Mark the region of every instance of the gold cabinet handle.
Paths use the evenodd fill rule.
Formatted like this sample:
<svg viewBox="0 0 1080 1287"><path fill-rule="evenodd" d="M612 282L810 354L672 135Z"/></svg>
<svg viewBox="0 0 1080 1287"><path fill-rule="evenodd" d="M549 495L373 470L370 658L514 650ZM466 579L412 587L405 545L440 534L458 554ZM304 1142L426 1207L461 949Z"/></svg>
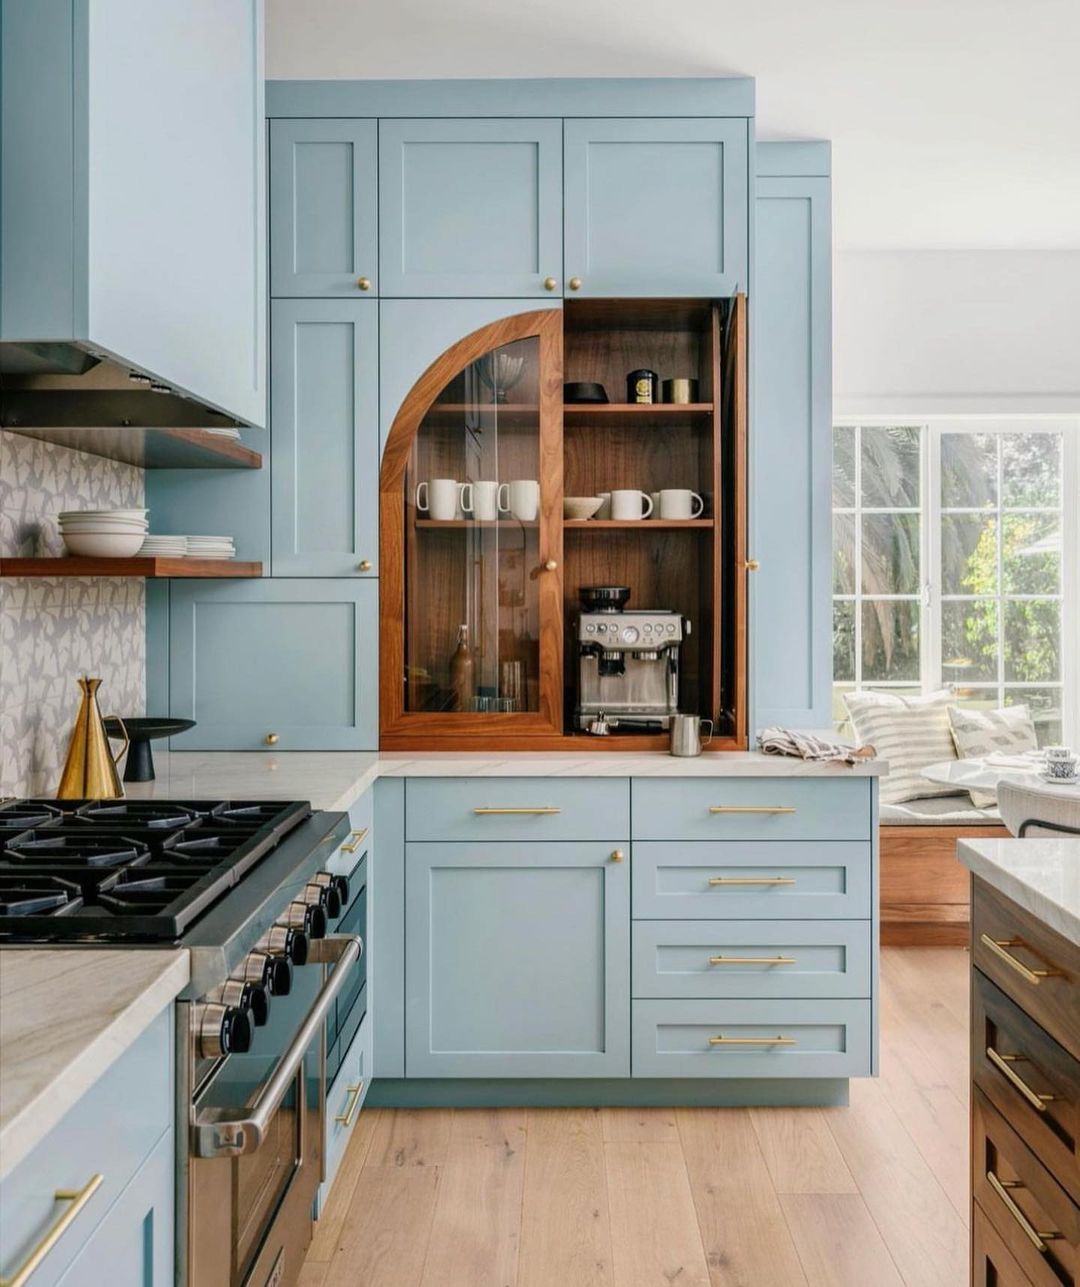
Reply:
<svg viewBox="0 0 1080 1287"><path fill-rule="evenodd" d="M264 741L266 745L271 746L276 745L279 740L279 734L272 732L266 734Z"/></svg>
<svg viewBox="0 0 1080 1287"><path fill-rule="evenodd" d="M370 290L371 282L369 278L362 276L357 278L357 286L362 291L366 291Z"/></svg>
<svg viewBox="0 0 1080 1287"><path fill-rule="evenodd" d="M760 564L757 559L748 559L745 563L745 569L749 572L755 572L759 570Z"/></svg>
<svg viewBox="0 0 1080 1287"><path fill-rule="evenodd" d="M347 1093L350 1099L344 1112L335 1116L335 1122L340 1123L347 1129L351 1126L363 1092L365 1083L362 1078L357 1085L347 1087Z"/></svg>
<svg viewBox="0 0 1080 1287"><path fill-rule="evenodd" d="M24 1287L63 1235L76 1219L103 1182L103 1175L99 1173L92 1176L82 1188L77 1190L59 1189L54 1192L54 1201L71 1203L48 1230L23 1263L10 1277L0 1277L0 1287Z"/></svg>
<svg viewBox="0 0 1080 1287"><path fill-rule="evenodd" d="M545 290L550 291L555 291L557 284L557 278L549 276L544 279L543 284Z"/></svg>
<svg viewBox="0 0 1080 1287"><path fill-rule="evenodd" d="M361 572L369 572L372 568L372 562L367 559L362 559L357 566L357 570Z"/></svg>
<svg viewBox="0 0 1080 1287"><path fill-rule="evenodd" d="M477 807L473 809L474 814L478 816L509 815L556 815L561 813L561 808L552 806L544 806L540 807Z"/></svg>
<svg viewBox="0 0 1080 1287"><path fill-rule="evenodd" d="M1045 1254L1048 1250L1047 1241L1061 1238L1062 1234L1056 1231L1042 1232L1036 1230L1013 1199L1007 1190L1026 1187L1018 1181L1003 1181L991 1170L987 1170L986 1178L1020 1228L1038 1252Z"/></svg>
<svg viewBox="0 0 1080 1287"><path fill-rule="evenodd" d="M623 850L619 849L614 849L610 855L610 860L613 862L618 863L623 861L625 856Z"/></svg>
<svg viewBox="0 0 1080 1287"><path fill-rule="evenodd" d="M745 877L720 877L709 878L708 885L713 886L790 886L796 883L795 879L780 876L755 878Z"/></svg>
<svg viewBox="0 0 1080 1287"><path fill-rule="evenodd" d="M792 806L748 806L721 805L709 807L709 813L713 815L734 814L795 814L796 808Z"/></svg>
<svg viewBox="0 0 1080 1287"><path fill-rule="evenodd" d="M709 1046L741 1045L765 1045L774 1046L781 1045L785 1046L797 1044L796 1039L779 1035L775 1037L726 1037L721 1034L709 1038Z"/></svg>
<svg viewBox="0 0 1080 1287"><path fill-rule="evenodd" d="M579 290L582 284L582 279L576 276L569 278L568 285L570 289L575 291Z"/></svg>
<svg viewBox="0 0 1080 1287"><path fill-rule="evenodd" d="M1005 949L1010 947L1023 946L1022 940L1016 939L995 940L985 933L981 933L979 942L1031 984L1039 984L1043 978L1060 977L1061 971L1049 969L1030 969Z"/></svg>
<svg viewBox="0 0 1080 1287"><path fill-rule="evenodd" d="M709 965L792 965L797 963L795 958L783 956L765 957L758 958L717 955L709 957Z"/></svg>
<svg viewBox="0 0 1080 1287"><path fill-rule="evenodd" d="M361 845L368 834L368 828L362 828L360 829L351 831L347 841L340 846L341 852L352 854L356 852Z"/></svg>
<svg viewBox="0 0 1080 1287"><path fill-rule="evenodd" d="M1014 1054L1002 1055L991 1047L986 1047L986 1054L988 1059L1039 1113L1047 1113L1046 1103L1054 1102L1055 1096L1036 1093L1011 1066L1012 1062L1022 1060L1023 1056Z"/></svg>

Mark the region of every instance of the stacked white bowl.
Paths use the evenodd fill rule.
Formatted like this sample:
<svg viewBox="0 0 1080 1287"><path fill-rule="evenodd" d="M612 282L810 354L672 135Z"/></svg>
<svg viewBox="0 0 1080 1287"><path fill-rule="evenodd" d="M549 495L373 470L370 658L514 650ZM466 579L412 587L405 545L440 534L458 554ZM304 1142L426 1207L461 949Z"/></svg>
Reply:
<svg viewBox="0 0 1080 1287"><path fill-rule="evenodd" d="M110 557L123 558L138 554L144 542L148 528L147 509L61 511L58 519L60 531L66 548L71 555L96 558Z"/></svg>

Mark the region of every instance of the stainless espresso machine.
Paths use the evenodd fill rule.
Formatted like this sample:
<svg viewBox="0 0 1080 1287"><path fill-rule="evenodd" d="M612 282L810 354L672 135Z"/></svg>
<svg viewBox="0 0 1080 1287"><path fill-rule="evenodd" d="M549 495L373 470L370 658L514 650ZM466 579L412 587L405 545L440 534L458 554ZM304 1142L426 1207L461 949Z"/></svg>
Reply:
<svg viewBox="0 0 1080 1287"><path fill-rule="evenodd" d="M606 733L611 726L623 730L666 730L679 705L680 646L692 627L678 612L654 609L626 609L631 590L624 586L599 586L580 589L582 608L576 620L576 640L578 656L578 681L575 727L597 733Z"/></svg>

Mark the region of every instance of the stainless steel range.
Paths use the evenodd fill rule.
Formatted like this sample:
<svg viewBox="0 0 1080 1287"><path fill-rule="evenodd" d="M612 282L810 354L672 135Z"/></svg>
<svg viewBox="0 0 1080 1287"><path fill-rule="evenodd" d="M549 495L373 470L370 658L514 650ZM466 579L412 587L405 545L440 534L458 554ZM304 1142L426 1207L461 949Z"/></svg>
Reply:
<svg viewBox="0 0 1080 1287"><path fill-rule="evenodd" d="M191 983L177 1004L176 1065L178 1164L177 1281L199 1287L294 1283L311 1236L313 1202L321 1179L325 1076L324 1021L343 995L356 1002L364 994L361 933L330 934L338 921L362 931L366 891L350 887L349 876L327 869L350 832L346 814L312 811L308 803L212 801L95 802L28 800L0 805L0 945L34 944L139 947L174 944L190 949Z"/></svg>

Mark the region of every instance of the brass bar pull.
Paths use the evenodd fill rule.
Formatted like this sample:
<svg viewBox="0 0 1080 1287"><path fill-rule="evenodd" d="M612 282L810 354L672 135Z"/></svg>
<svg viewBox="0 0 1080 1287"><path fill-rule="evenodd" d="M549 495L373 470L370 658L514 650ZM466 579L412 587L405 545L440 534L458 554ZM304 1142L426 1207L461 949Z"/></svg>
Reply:
<svg viewBox="0 0 1080 1287"><path fill-rule="evenodd" d="M9 1277L0 1277L0 1287L24 1287L63 1235L76 1219L103 1182L103 1174L97 1173L79 1190L59 1189L54 1192L54 1200L71 1204L51 1226L20 1267Z"/></svg>
<svg viewBox="0 0 1080 1287"><path fill-rule="evenodd" d="M777 877L715 877L709 878L708 885L713 886L790 886L796 883L794 878L775 876Z"/></svg>
<svg viewBox="0 0 1080 1287"><path fill-rule="evenodd" d="M779 1035L775 1037L726 1037L721 1034L709 1038L709 1046L741 1045L763 1045L774 1046L781 1045L785 1046L797 1044L795 1039Z"/></svg>
<svg viewBox="0 0 1080 1287"><path fill-rule="evenodd" d="M1009 1064L1023 1057L1015 1055L1001 1055L991 1047L986 1047L986 1055L990 1061L1038 1112L1043 1113L1047 1111L1046 1104L1055 1100L1053 1095L1042 1095L1034 1091L1015 1071Z"/></svg>
<svg viewBox="0 0 1080 1287"><path fill-rule="evenodd" d="M357 1085L348 1087L347 1092L350 1097L348 1105L344 1112L335 1116L335 1122L342 1124L346 1129L351 1127L365 1084L362 1078Z"/></svg>
<svg viewBox="0 0 1080 1287"><path fill-rule="evenodd" d="M351 831L347 842L341 845L341 852L351 854L356 852L363 842L368 833L369 828L364 828Z"/></svg>
<svg viewBox="0 0 1080 1287"><path fill-rule="evenodd" d="M1005 949L1010 947L1023 946L1022 940L1017 939L995 940L984 932L980 937L980 942L1031 984L1039 984L1041 979L1049 977L1060 977L1061 971L1048 969L1030 969Z"/></svg>
<svg viewBox="0 0 1080 1287"><path fill-rule="evenodd" d="M1037 1251L1044 1254L1048 1251L1047 1241L1062 1238L1062 1233L1055 1231L1036 1231L1007 1190L1025 1187L1018 1181L1002 1181L992 1170L988 1170L985 1175L988 1181L1018 1225Z"/></svg>
<svg viewBox="0 0 1080 1287"><path fill-rule="evenodd" d="M716 955L709 957L709 965L789 965L797 963L795 958L785 956L763 957L758 958Z"/></svg>
<svg viewBox="0 0 1080 1287"><path fill-rule="evenodd" d="M721 814L795 814L796 808L792 806L748 806L721 805L709 807L709 813L714 815Z"/></svg>
<svg viewBox="0 0 1080 1287"><path fill-rule="evenodd" d="M541 807L477 807L473 809L474 814L480 816L503 815L556 815L561 813L561 808L552 806L545 806Z"/></svg>

